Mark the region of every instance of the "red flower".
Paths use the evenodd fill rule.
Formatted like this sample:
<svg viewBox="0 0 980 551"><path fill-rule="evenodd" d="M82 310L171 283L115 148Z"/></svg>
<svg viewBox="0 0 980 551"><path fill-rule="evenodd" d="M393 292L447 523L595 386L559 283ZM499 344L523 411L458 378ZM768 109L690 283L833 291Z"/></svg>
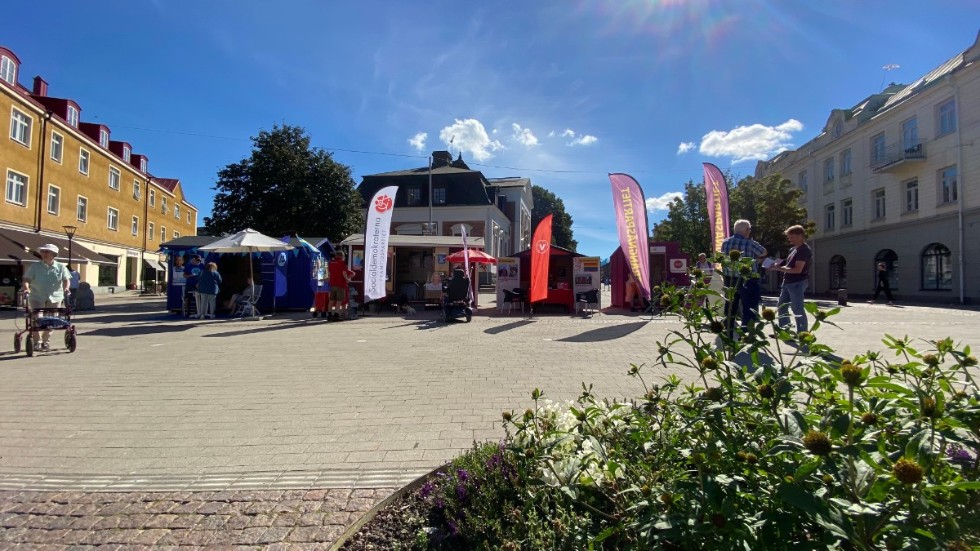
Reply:
<svg viewBox="0 0 980 551"><path fill-rule="evenodd" d="M375 201L375 207L378 212L383 213L392 208L393 204L392 198L386 195L383 195L378 197Z"/></svg>

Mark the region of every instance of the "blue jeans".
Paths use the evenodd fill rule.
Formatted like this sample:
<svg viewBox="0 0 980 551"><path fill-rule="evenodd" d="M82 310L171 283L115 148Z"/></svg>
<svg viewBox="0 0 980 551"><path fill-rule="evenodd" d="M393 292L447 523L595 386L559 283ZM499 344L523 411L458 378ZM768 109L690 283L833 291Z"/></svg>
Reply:
<svg viewBox="0 0 980 551"><path fill-rule="evenodd" d="M804 306L804 294L808 286L808 281L804 280L796 283L783 283L778 303L779 321L779 326L785 329L789 327L789 319L788 310L791 306L796 319L796 327L798 332L808 331L808 320Z"/></svg>

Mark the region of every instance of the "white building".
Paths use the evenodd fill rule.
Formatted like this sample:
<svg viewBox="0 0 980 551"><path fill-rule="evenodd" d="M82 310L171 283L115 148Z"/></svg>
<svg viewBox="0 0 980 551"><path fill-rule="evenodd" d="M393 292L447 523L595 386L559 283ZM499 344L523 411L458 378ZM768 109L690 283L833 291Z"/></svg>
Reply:
<svg viewBox="0 0 980 551"><path fill-rule="evenodd" d="M805 206L818 227L810 241L815 254L810 287L818 295L846 287L851 295L868 295L874 291L874 268L877 261L887 262L892 290L899 299L951 303L980 300L980 88L980 34L972 46L909 85L893 84L848 109L833 109L821 133L797 150L784 152L756 166L756 178L779 173L804 189Z"/></svg>

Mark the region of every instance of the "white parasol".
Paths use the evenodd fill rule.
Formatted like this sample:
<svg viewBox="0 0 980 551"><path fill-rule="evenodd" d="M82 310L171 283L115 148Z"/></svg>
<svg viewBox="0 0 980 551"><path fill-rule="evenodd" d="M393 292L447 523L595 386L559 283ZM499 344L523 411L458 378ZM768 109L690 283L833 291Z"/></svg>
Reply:
<svg viewBox="0 0 980 551"><path fill-rule="evenodd" d="M249 257L249 275L252 281L252 293L254 297L254 274L252 262L252 255L256 253L292 250L294 247L277 239L265 235L251 228L247 228L235 234L227 236L207 245L200 247L200 250L222 253L247 253Z"/></svg>

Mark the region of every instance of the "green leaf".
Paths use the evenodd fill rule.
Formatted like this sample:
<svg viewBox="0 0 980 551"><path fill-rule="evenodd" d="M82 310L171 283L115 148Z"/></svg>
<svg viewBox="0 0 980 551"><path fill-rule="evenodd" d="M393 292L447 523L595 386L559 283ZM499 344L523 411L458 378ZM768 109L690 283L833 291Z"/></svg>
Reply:
<svg viewBox="0 0 980 551"><path fill-rule="evenodd" d="M813 472L822 464L822 458L814 458L814 459L800 466L794 474L794 480L799 481Z"/></svg>
<svg viewBox="0 0 980 551"><path fill-rule="evenodd" d="M826 512L826 505L819 499L812 494L807 492L799 486L792 484L784 483L779 485L777 491L777 495L784 501L800 510L813 516L820 516Z"/></svg>
<svg viewBox="0 0 980 551"><path fill-rule="evenodd" d="M928 438L930 430L929 427L921 430L910 438L906 446L904 457L908 459L915 459L921 463L923 454L927 458L932 455L928 442Z"/></svg>

